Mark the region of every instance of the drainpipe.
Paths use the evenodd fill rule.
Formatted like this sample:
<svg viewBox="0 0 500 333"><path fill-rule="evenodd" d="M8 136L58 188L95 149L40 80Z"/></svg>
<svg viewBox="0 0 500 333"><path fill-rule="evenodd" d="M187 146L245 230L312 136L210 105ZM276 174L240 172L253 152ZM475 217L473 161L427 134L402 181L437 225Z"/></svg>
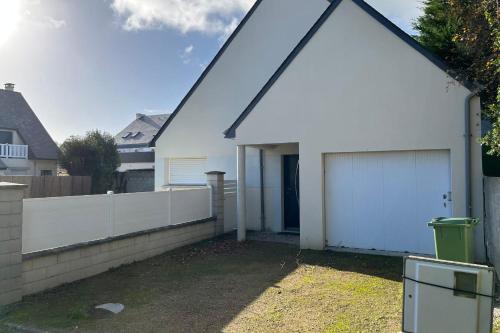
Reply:
<svg viewBox="0 0 500 333"><path fill-rule="evenodd" d="M468 95L465 100L465 112L464 116L465 124L465 174L466 190L465 194L466 206L466 214L468 217L472 216L471 188L471 135L470 117L471 118L470 112L471 106L470 106L472 98L478 95L478 94L482 89L480 88L475 90Z"/></svg>
<svg viewBox="0 0 500 333"><path fill-rule="evenodd" d="M259 149L259 154L260 174L260 188L261 194L260 192L261 214L261 231L265 231L265 212L264 183L264 163L263 159L264 157L264 153L263 149Z"/></svg>

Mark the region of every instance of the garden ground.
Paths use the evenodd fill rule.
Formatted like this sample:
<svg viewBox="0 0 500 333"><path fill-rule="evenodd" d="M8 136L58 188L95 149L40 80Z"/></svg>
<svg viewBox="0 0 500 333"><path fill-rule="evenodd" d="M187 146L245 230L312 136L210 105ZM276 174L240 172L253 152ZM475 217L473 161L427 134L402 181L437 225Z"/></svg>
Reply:
<svg viewBox="0 0 500 333"><path fill-rule="evenodd" d="M182 248L148 260L119 268L92 278L63 286L47 292L24 298L22 302L4 309L0 317L0 325L8 323L55 332L279 332L397 332L401 330L402 259L398 258L315 251L300 251L295 245L253 241L238 243L231 239L218 239ZM122 303L126 308L121 314L113 315L95 310L95 306L104 303Z"/></svg>

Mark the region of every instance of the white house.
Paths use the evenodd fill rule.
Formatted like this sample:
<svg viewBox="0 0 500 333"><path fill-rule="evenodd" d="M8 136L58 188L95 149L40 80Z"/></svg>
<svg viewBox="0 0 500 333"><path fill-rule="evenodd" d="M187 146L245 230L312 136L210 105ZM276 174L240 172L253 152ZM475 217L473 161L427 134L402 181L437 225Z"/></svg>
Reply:
<svg viewBox="0 0 500 333"><path fill-rule="evenodd" d="M362 0L311 1L307 0L262 0L257 3L160 132L156 139L156 188L178 179L187 183L205 170L214 169L227 172L227 179L238 179L238 238L244 239L246 230L263 228L274 231L300 231L301 248L321 249L328 247L433 254L433 234L426 224L432 217L470 215L483 218L481 148L477 140L480 136L480 104L473 85L455 80L445 64ZM480 226L476 231L477 260L484 260L483 234ZM178 162L196 158L197 164L189 168L190 177L176 177L182 172Z"/></svg>
<svg viewBox="0 0 500 333"><path fill-rule="evenodd" d="M14 84L6 83L4 89L0 89L0 175L16 176L20 175L27 176L48 176L57 174L57 164L59 149L24 98L21 93L14 91Z"/></svg>

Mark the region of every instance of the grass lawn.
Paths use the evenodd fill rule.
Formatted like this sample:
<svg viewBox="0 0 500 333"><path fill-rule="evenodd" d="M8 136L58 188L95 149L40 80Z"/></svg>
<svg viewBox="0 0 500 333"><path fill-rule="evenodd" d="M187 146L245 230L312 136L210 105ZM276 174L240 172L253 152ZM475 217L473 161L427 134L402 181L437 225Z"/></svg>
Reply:
<svg viewBox="0 0 500 333"><path fill-rule="evenodd" d="M56 332L290 332L399 332L401 323L402 259L396 258L298 250L296 246L265 242L249 242L240 244L228 239L206 242L176 250L146 261L122 267L95 277L60 287L45 293L27 297L20 303L3 309L0 315L0 324L8 322ZM94 310L95 305L109 302L123 303L126 309L116 316Z"/></svg>

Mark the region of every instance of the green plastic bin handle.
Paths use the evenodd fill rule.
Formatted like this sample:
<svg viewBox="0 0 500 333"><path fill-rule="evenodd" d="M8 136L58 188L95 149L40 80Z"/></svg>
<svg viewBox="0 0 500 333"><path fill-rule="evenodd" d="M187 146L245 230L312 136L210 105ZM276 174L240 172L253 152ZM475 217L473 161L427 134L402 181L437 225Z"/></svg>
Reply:
<svg viewBox="0 0 500 333"><path fill-rule="evenodd" d="M468 228L476 225L480 223L479 219L473 218L464 218L464 220L467 220L471 222L469 223L455 223L439 222L447 218L439 217L438 218L434 218L431 222L428 222L428 226L431 227L441 226L444 227L466 227Z"/></svg>

